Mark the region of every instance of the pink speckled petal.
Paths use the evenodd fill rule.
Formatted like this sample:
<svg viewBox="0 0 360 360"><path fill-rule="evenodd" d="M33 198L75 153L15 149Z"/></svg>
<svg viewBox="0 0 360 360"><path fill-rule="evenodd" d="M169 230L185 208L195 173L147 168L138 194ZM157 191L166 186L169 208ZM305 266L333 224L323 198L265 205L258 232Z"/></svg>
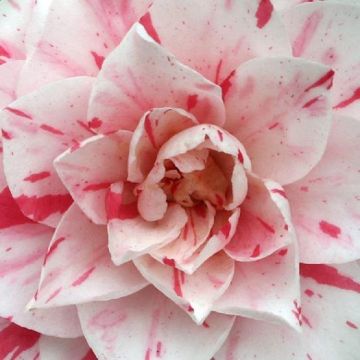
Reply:
<svg viewBox="0 0 360 360"><path fill-rule="evenodd" d="M280 250L270 256L255 262L236 262L234 278L231 284L222 297L215 303L214 310L218 312L251 318L260 320L281 323L285 323L299 330L299 319L296 310L300 303L300 289L298 262L298 255L294 244Z"/></svg>
<svg viewBox="0 0 360 360"><path fill-rule="evenodd" d="M198 71L210 80L218 84L222 83L229 74L243 62L255 57L284 56L289 56L291 51L284 27L278 15L274 10L269 0L254 1L250 0L228 0L224 1L210 0L187 1L163 0L155 2L149 11L148 20L148 32L162 45L174 53L179 60Z"/></svg>
<svg viewBox="0 0 360 360"><path fill-rule="evenodd" d="M16 59L21 60L26 58L25 39L26 32L29 26L29 22L32 15L34 4L33 0L26 1L12 0L3 0L0 4L0 16L1 20L0 25L0 65L12 59Z"/></svg>
<svg viewBox="0 0 360 360"><path fill-rule="evenodd" d="M176 204L169 206L162 220L151 222L146 221L137 213L136 204L125 205L121 203L123 193L122 192L123 187L121 183L116 183L111 186L108 201L112 203L111 208L118 208L118 214L110 216L108 225L109 247L112 260L116 265L122 264L150 251L165 245L178 237L183 227L187 221L186 211Z"/></svg>
<svg viewBox="0 0 360 360"><path fill-rule="evenodd" d="M103 135L94 136L80 143L78 148L72 149L68 149L54 161L55 168L62 182L68 190L76 203L89 218L96 224L106 224L107 222L105 203L106 196L112 183L127 178L127 169L129 146L132 134L127 131L121 131L107 136Z"/></svg>
<svg viewBox="0 0 360 360"><path fill-rule="evenodd" d="M106 227L93 224L74 203L64 215L54 234L45 257L38 291L29 305L30 308L43 308L74 304L98 300L106 300L128 295L143 288L147 283L138 272L132 263L117 267L112 264L108 248Z"/></svg>
<svg viewBox="0 0 360 360"><path fill-rule="evenodd" d="M221 88L204 79L200 74L178 62L174 56L152 40L141 25L137 24L133 26L121 43L106 59L94 85L94 89L90 100L88 117L90 125L96 118L97 130L102 133L122 129L135 129L143 113L155 107L180 107L195 115L199 122L223 124L224 120L224 109L221 97Z"/></svg>
<svg viewBox="0 0 360 360"><path fill-rule="evenodd" d="M234 318L226 315L214 314L210 315L206 321L206 325L198 326L181 310L159 292L152 287L148 287L140 292L131 296L106 302L97 302L78 306L81 321L85 337L99 359L143 359L180 360L188 359L197 360L209 360L225 341L233 324Z"/></svg>
<svg viewBox="0 0 360 360"><path fill-rule="evenodd" d="M158 289L178 305L198 324L202 324L211 311L214 303L226 290L229 286L234 274L234 261L223 252L219 252L204 263L197 271L190 275L186 274L177 268L172 261L164 257L163 265L148 255L138 258L134 261L136 266L143 276Z"/></svg>
<svg viewBox="0 0 360 360"><path fill-rule="evenodd" d="M84 338L82 337L75 339L61 339L53 337L42 336L39 341L40 359L53 360L96 360L95 356Z"/></svg>
<svg viewBox="0 0 360 360"><path fill-rule="evenodd" d="M0 358L6 360L11 359L39 359L39 339L41 334L36 332L19 326L4 319L0 319Z"/></svg>
<svg viewBox="0 0 360 360"><path fill-rule="evenodd" d="M48 335L64 337L76 337L80 335L81 331L76 312L74 307L61 307L49 310L25 310L26 305L35 293L40 276L42 263L53 232L52 228L33 223L22 214L12 197L7 187L0 191L0 251L1 255L0 270L0 316L8 318L20 325Z"/></svg>
<svg viewBox="0 0 360 360"><path fill-rule="evenodd" d="M139 183L143 181L145 176L150 170L154 164L157 153L161 146L174 135L179 132L198 123L193 115L181 109L171 108L157 108L145 113L139 122L135 130L130 144L128 170L128 181Z"/></svg>
<svg viewBox="0 0 360 360"><path fill-rule="evenodd" d="M332 91L332 104L335 111L343 115L352 116L359 119L360 103L360 79L358 75L360 64L360 52L356 51L358 44L358 35L360 32L360 6L346 6L341 0L341 3L319 2L294 7L284 14L284 19L292 44L294 56L302 57L314 61L320 62L329 66L335 71L334 84Z"/></svg>
<svg viewBox="0 0 360 360"><path fill-rule="evenodd" d="M126 1L108 0L82 0L72 3L61 1L37 0L32 19L26 39L26 44L30 51L19 84L19 94L25 94L40 87L49 82L69 77L85 75L96 76L105 58L113 48L117 46L130 27L146 10L151 1L145 0Z"/></svg>
<svg viewBox="0 0 360 360"><path fill-rule="evenodd" d="M20 60L14 60L6 63L0 66L0 77L1 81L0 86L0 110L7 105L12 102L16 100L17 96L17 92L16 90L18 77L23 65L24 61Z"/></svg>
<svg viewBox="0 0 360 360"><path fill-rule="evenodd" d="M238 318L232 331L222 349L213 357L217 360L242 359L259 359L263 360L286 359L294 359L315 360L319 359L336 360L350 360L357 359L360 351L359 333L360 329L360 314L358 310L360 305L360 262L349 263L349 264L332 267L325 265L302 265L300 272L302 276L301 286L302 292L302 307L298 307L299 317L302 322L302 333L292 331L286 326L271 324L264 322Z"/></svg>
<svg viewBox="0 0 360 360"><path fill-rule="evenodd" d="M12 193L24 214L35 221L51 226L56 226L62 214L72 202L72 199L61 182L53 167L53 160L66 149L91 135L82 125L82 121L86 118L87 103L93 80L87 77L80 77L63 80L44 87L40 90L23 97L12 103L0 113L0 119L3 129L4 167L9 187Z"/></svg>
<svg viewBox="0 0 360 360"><path fill-rule="evenodd" d="M264 181L248 173L249 188L246 199L241 206L241 212L235 233L225 250L229 256L238 261L255 261L263 258L273 253L279 249L293 242L295 238L290 220L290 211L285 191L278 184L271 181Z"/></svg>
<svg viewBox="0 0 360 360"><path fill-rule="evenodd" d="M225 100L227 119L225 128L238 137L245 147L252 162L254 172L263 177L272 179L282 184L291 183L306 175L322 156L326 143L331 124L331 113L329 97L333 71L323 65L311 63L301 59L281 58L269 59L253 59L238 68L231 80L231 85Z"/></svg>
<svg viewBox="0 0 360 360"><path fill-rule="evenodd" d="M300 258L302 262L311 263L340 263L355 260L360 257L360 171L359 145L360 141L360 122L350 118L335 116L334 123L325 154L317 166L304 178L297 182L285 187L291 205L292 219L298 235L300 250Z"/></svg>

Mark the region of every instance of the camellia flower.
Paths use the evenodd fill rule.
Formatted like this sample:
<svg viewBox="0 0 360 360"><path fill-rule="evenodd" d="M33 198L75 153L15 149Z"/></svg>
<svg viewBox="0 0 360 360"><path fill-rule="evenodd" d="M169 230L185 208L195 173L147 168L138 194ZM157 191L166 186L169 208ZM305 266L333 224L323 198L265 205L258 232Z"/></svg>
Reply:
<svg viewBox="0 0 360 360"><path fill-rule="evenodd" d="M1 0L0 7L0 121L2 136L0 179L0 359L40 359L223 360L256 359L354 360L360 357L360 217L360 2L355 1L219 0Z"/></svg>

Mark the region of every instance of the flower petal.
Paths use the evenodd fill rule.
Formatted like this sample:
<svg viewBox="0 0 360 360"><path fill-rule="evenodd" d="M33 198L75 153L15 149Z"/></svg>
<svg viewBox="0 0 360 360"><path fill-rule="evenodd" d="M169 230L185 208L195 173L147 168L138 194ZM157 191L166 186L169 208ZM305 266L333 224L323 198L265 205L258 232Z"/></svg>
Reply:
<svg viewBox="0 0 360 360"><path fill-rule="evenodd" d="M154 164L158 150L162 145L174 135L179 132L198 123L193 115L181 109L173 108L157 108L146 112L140 120L133 134L130 146L128 170L129 172L128 181L140 183L144 180L145 176L151 169Z"/></svg>
<svg viewBox="0 0 360 360"><path fill-rule="evenodd" d="M4 167L9 187L12 193L24 214L35 221L51 226L56 226L62 214L72 202L72 198L67 192L53 168L53 159L66 149L74 145L74 141L80 141L90 135L81 125L81 121L85 119L89 93L93 82L91 78L82 77L68 79L48 85L40 90L19 99L3 110L0 117L4 134L3 140L4 152Z"/></svg>
<svg viewBox="0 0 360 360"><path fill-rule="evenodd" d="M106 227L93 224L81 211L76 205L72 205L64 215L55 232L45 257L39 289L29 306L33 308L42 308L81 303L97 300L105 300L128 295L143 288L147 283L140 275L136 269L131 263L118 267L112 264L108 251L108 247Z"/></svg>
<svg viewBox="0 0 360 360"><path fill-rule="evenodd" d="M162 107L169 106L183 108L195 115L200 122L217 123L221 125L224 121L224 110L221 98L221 91L219 87L213 84L194 71L178 62L175 57L152 40L141 25L137 24L133 26L119 46L107 57L96 80L89 105L88 118L92 121L97 118L97 130L101 133L123 129L133 130L137 125L143 113L155 107Z"/></svg>
<svg viewBox="0 0 360 360"><path fill-rule="evenodd" d="M109 248L112 260L117 265L122 264L168 243L177 238L186 222L187 222L187 216L185 210L176 204L169 206L165 215L161 220L152 222L146 221L138 215L137 211L133 212L126 209L126 205L122 205L120 201L117 205L117 195L121 197L121 193L116 192L120 183L116 183L111 186L109 201L113 203L112 207L124 207L119 219L119 217L110 218L108 224Z"/></svg>
<svg viewBox="0 0 360 360"><path fill-rule="evenodd" d="M360 181L360 160L359 155L360 133L360 122L350 118L335 116L333 125L325 154L316 167L304 178L297 182L286 187L286 192L290 201L293 221L299 238L300 254L301 261L307 263L336 263L347 262L358 259L360 255L360 191L359 187Z"/></svg>
<svg viewBox="0 0 360 360"><path fill-rule="evenodd" d="M165 47L169 49L183 63L195 69L210 80L218 84L222 83L229 74L243 62L255 57L284 56L290 56L290 46L282 23L269 1L238 0L234 1L201 0L195 1L187 0L179 2L175 0L163 0L154 3L149 11L148 16L151 21L153 31L148 31L151 36L156 32L157 37L152 36ZM196 41L193 40L196 33Z"/></svg>
<svg viewBox="0 0 360 360"><path fill-rule="evenodd" d="M19 84L19 92L23 95L53 81L65 78L84 75L95 76L101 67L104 59L108 54L121 40L131 26L146 10L151 2L147 0L124 1L108 0L104 1L100 0L78 1L74 3L42 0L35 3L34 12L26 40L27 47L33 50L27 60Z"/></svg>
<svg viewBox="0 0 360 360"><path fill-rule="evenodd" d="M69 191L73 199L85 214L96 224L107 224L105 204L105 199L110 187L111 183L127 179L127 168L129 145L131 137L131 133L127 131L120 131L107 136L101 135L92 137L80 143L78 148L68 150L55 159L54 165L57 172L63 183Z"/></svg>
<svg viewBox="0 0 360 360"><path fill-rule="evenodd" d="M340 114L359 118L360 104L360 80L357 75L360 64L360 55L359 51L354 51L358 45L357 35L360 31L360 24L358 20L360 15L360 6L346 6L342 0L341 3L319 2L294 7L284 14L284 20L292 44L294 56L300 56L307 59L323 63L331 67L335 72L334 82L332 92L332 104L336 112Z"/></svg>
<svg viewBox="0 0 360 360"><path fill-rule="evenodd" d="M210 359L225 340L233 324L233 317L216 314L209 315L205 326L198 326L193 322L174 304L152 287L147 288L132 296L106 302L97 302L78 306L79 314L86 339L99 358L118 359L150 359L158 357L164 360L181 360L185 359L202 360Z"/></svg>
<svg viewBox="0 0 360 360"><path fill-rule="evenodd" d="M299 320L294 310L296 311L294 303L300 304L299 274L298 263L298 255L295 249L295 244L282 249L276 253L263 259L253 262L236 262L235 273L231 284L222 297L215 303L214 310L218 312L241 316L272 322L285 323L297 329L299 328Z"/></svg>
<svg viewBox="0 0 360 360"><path fill-rule="evenodd" d="M48 360L62 360L66 359L77 360L96 360L96 358L93 354L86 341L83 337L78 338L74 339L61 339L53 337L42 336L39 342L40 358Z"/></svg>
<svg viewBox="0 0 360 360"><path fill-rule="evenodd" d="M290 213L286 195L282 188L276 183L269 181L263 181L248 172L248 179L249 187L246 199L241 206L241 213L234 236L226 247L225 252L234 259L238 261L254 261L268 256L277 250L293 242L295 238L290 221Z"/></svg>
<svg viewBox="0 0 360 360"><path fill-rule="evenodd" d="M39 342L40 334L34 331L23 328L15 324L0 318L0 359L34 359L38 358L39 354Z"/></svg>
<svg viewBox="0 0 360 360"><path fill-rule="evenodd" d="M243 143L252 162L254 172L264 178L270 178L282 184L291 183L306 175L319 160L323 154L331 124L331 113L329 101L329 89L332 80L333 72L326 67L299 59L283 58L268 59L251 60L238 68L231 80L231 85L226 96L225 101L227 120L225 127Z"/></svg>
<svg viewBox="0 0 360 360"><path fill-rule="evenodd" d="M214 303L227 289L233 277L234 271L234 261L228 257L225 253L221 252L213 256L202 265L197 271L190 275L186 274L177 268L169 259L164 258L163 265L148 255L139 258L134 261L137 268L146 279L178 305L198 324L202 324L211 311Z"/></svg>
<svg viewBox="0 0 360 360"><path fill-rule="evenodd" d="M325 265L306 265L301 269L302 279L301 287L303 293L301 315L303 330L301 334L296 332L290 331L288 327L240 318L239 317L227 341L220 352L215 355L215 360L255 358L264 360L283 359L321 359L336 360L340 359L349 360L356 359L360 351L359 333L360 325L360 314L357 310L360 305L359 291L360 287L360 266L359 261L331 268Z"/></svg>
<svg viewBox="0 0 360 360"><path fill-rule="evenodd" d="M16 92L18 76L21 70L24 62L21 60L13 60L15 61L10 61L0 66L0 77L1 81L0 88L0 110L7 105L12 102L16 100L17 96L17 90ZM1 65L1 59L0 62Z"/></svg>

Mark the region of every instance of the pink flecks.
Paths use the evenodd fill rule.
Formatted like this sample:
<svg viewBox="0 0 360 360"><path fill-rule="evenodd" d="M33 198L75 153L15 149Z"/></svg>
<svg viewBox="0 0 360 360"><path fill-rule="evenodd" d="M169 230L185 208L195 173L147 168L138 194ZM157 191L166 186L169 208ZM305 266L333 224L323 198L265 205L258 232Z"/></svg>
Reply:
<svg viewBox="0 0 360 360"><path fill-rule="evenodd" d="M103 63L105 59L104 56L102 56L96 53L95 51L91 51L91 55L92 55L97 66L99 70L102 68Z"/></svg>
<svg viewBox="0 0 360 360"><path fill-rule="evenodd" d="M243 164L244 162L244 158L242 153L239 149L238 152L237 157L240 163Z"/></svg>
<svg viewBox="0 0 360 360"><path fill-rule="evenodd" d="M6 110L20 117L26 118L30 120L32 120L32 117L28 114L18 109L13 108L9 107L5 107L4 110Z"/></svg>
<svg viewBox="0 0 360 360"><path fill-rule="evenodd" d="M3 56L7 58L11 58L11 55L10 54L4 47L0 46L0 56Z"/></svg>
<svg viewBox="0 0 360 360"><path fill-rule="evenodd" d="M222 96L223 100L225 99L226 95L227 94L229 90L232 85L232 83L231 81L234 76L236 71L234 69L224 80L221 84L220 86L222 89Z"/></svg>
<svg viewBox="0 0 360 360"><path fill-rule="evenodd" d="M210 328L210 326L205 320L202 325L204 328Z"/></svg>
<svg viewBox="0 0 360 360"><path fill-rule="evenodd" d="M288 250L286 247L285 249L281 249L278 253L279 256L283 256L287 255L288 251Z"/></svg>
<svg viewBox="0 0 360 360"><path fill-rule="evenodd" d="M197 104L198 99L198 95L196 94L194 95L189 95L187 99L187 111L189 111L194 108Z"/></svg>
<svg viewBox="0 0 360 360"><path fill-rule="evenodd" d="M148 137L151 143L154 148L158 148L157 147L155 139L153 130L152 125L150 118L150 114L147 114L145 118L144 125L145 130Z"/></svg>
<svg viewBox="0 0 360 360"><path fill-rule="evenodd" d="M223 140L223 133L219 130L217 130L217 133L219 138L222 143Z"/></svg>
<svg viewBox="0 0 360 360"><path fill-rule="evenodd" d="M2 128L1 134L2 132L2 137L7 140L11 140L12 138L12 134L9 132L3 129Z"/></svg>
<svg viewBox="0 0 360 360"><path fill-rule="evenodd" d="M335 73L333 70L329 70L328 72L304 90L307 92L314 88L319 87L323 85L327 84L326 87L327 89L331 88L333 82L333 78Z"/></svg>
<svg viewBox="0 0 360 360"><path fill-rule="evenodd" d="M303 313L301 316L302 322L310 328L312 328L312 326L310 321Z"/></svg>
<svg viewBox="0 0 360 360"><path fill-rule="evenodd" d="M79 120L77 120L77 122L81 127L87 131L92 134L96 134L89 126L86 122Z"/></svg>
<svg viewBox="0 0 360 360"><path fill-rule="evenodd" d="M337 226L323 220L319 222L319 226L322 232L334 238L338 238L338 237L341 233L341 229Z"/></svg>
<svg viewBox="0 0 360 360"><path fill-rule="evenodd" d="M51 215L55 213L64 213L72 203L73 200L69 194L62 194L60 195L47 195L40 197L34 196L30 196L22 195L16 199L17 202L25 215L32 217L36 221L41 221L47 218Z"/></svg>
<svg viewBox="0 0 360 360"><path fill-rule="evenodd" d="M260 254L260 248L261 250L259 243L254 249L251 255L249 256L252 258L258 257Z"/></svg>
<svg viewBox="0 0 360 360"><path fill-rule="evenodd" d="M102 125L102 121L99 118L95 117L93 119L88 122L90 128L96 129L100 127Z"/></svg>
<svg viewBox="0 0 360 360"><path fill-rule="evenodd" d="M273 6L270 0L260 0L258 7L258 8L255 15L257 19L257 27L261 29L262 28L268 23L271 18L273 10Z"/></svg>
<svg viewBox="0 0 360 360"><path fill-rule="evenodd" d="M346 325L353 329L357 330L358 328L358 326L352 322L348 320L347 322L346 320Z"/></svg>
<svg viewBox="0 0 360 360"><path fill-rule="evenodd" d="M61 237L54 241L54 242L50 247L44 259L44 261L43 265L45 266L49 258L54 252L58 247L65 239L65 237Z"/></svg>
<svg viewBox="0 0 360 360"><path fill-rule="evenodd" d="M153 312L152 317L149 334L148 336L147 347L144 360L150 360L154 357L151 356L154 349L154 352L157 352L158 347L158 343L157 343L155 348L155 340L158 329L158 328L160 321L160 316L161 314L160 307ZM160 352L161 350L161 345L160 347Z"/></svg>
<svg viewBox="0 0 360 360"><path fill-rule="evenodd" d="M56 135L64 135L64 133L60 130L56 128L46 124L43 124L39 127L43 130Z"/></svg>
<svg viewBox="0 0 360 360"><path fill-rule="evenodd" d="M304 291L305 295L308 295L306 296L311 297L315 294L314 293L311 289L307 289Z"/></svg>
<svg viewBox="0 0 360 360"><path fill-rule="evenodd" d="M220 60L217 65L216 67L215 80L215 84L219 84L220 74L221 69L222 67L223 59L220 59Z"/></svg>
<svg viewBox="0 0 360 360"><path fill-rule="evenodd" d="M317 282L317 283L334 287L345 290L354 291L360 294L360 283L355 282L353 279L344 275L340 274L336 268L327 265L319 264L312 265L306 264L300 264L300 275L306 278L311 278Z"/></svg>
<svg viewBox="0 0 360 360"><path fill-rule="evenodd" d="M181 284L185 281L183 281L184 279L182 273L183 273L182 271L176 268L174 268L173 271L173 287L175 292L177 296L182 297L183 295Z"/></svg>
<svg viewBox="0 0 360 360"><path fill-rule="evenodd" d="M319 97L316 97L310 100L303 105L303 108L309 108L318 101L321 97L322 96L317 96Z"/></svg>
<svg viewBox="0 0 360 360"><path fill-rule="evenodd" d="M262 225L266 230L274 234L275 234L275 229L270 225L260 218L258 217L256 217L256 218Z"/></svg>
<svg viewBox="0 0 360 360"><path fill-rule="evenodd" d="M285 198L286 200L287 198L285 191L281 189L272 189L271 191L274 193L278 194Z"/></svg>
<svg viewBox="0 0 360 360"><path fill-rule="evenodd" d="M96 267L94 266L92 267L86 271L73 282L72 285L73 287L81 285L87 279L88 279L92 272L94 271Z"/></svg>
<svg viewBox="0 0 360 360"><path fill-rule="evenodd" d="M175 261L174 259L170 259L166 257L163 258L163 262L166 266L167 265L171 267L175 267L176 266Z"/></svg>
<svg viewBox="0 0 360 360"><path fill-rule="evenodd" d="M302 326L302 313L301 315L302 311L301 306L299 306L297 301L295 299L293 302L295 309L296 310L292 310L292 312L295 316L298 321L299 325Z"/></svg>
<svg viewBox="0 0 360 360"><path fill-rule="evenodd" d="M86 186L83 190L87 192L99 191L100 190L107 189L111 184L107 182L103 182L105 183L90 184Z"/></svg>
<svg viewBox="0 0 360 360"><path fill-rule="evenodd" d="M144 27L147 32L157 43L161 44L160 38L156 30L153 25L151 16L149 12L148 12L140 18L139 23L144 26Z"/></svg>
<svg viewBox="0 0 360 360"><path fill-rule="evenodd" d="M156 349L156 357L161 357L162 351L162 342L158 341L160 342L157 342Z"/></svg>
<svg viewBox="0 0 360 360"><path fill-rule="evenodd" d="M276 128L277 126L278 128L279 122L276 122L272 124L267 128L270 130L272 130Z"/></svg>
<svg viewBox="0 0 360 360"><path fill-rule="evenodd" d="M90 349L86 354L81 360L97 360L97 358L93 351Z"/></svg>
<svg viewBox="0 0 360 360"><path fill-rule="evenodd" d="M57 296L58 296L61 291L62 291L62 287L59 288L52 293L45 302L46 304L50 302L52 300Z"/></svg>
<svg viewBox="0 0 360 360"><path fill-rule="evenodd" d="M108 220L115 219L125 220L126 219L132 219L138 216L137 202L135 202L128 204L122 204L122 198L121 194L119 194L109 191L109 192L106 198L106 211Z"/></svg>
<svg viewBox="0 0 360 360"><path fill-rule="evenodd" d="M24 177L24 181L27 181L33 183L44 179L50 176L51 175L50 172L46 171L42 171L44 172L34 173L25 178Z"/></svg>
<svg viewBox="0 0 360 360"><path fill-rule="evenodd" d="M306 356L307 356L307 360L313 360L310 354L307 353Z"/></svg>
<svg viewBox="0 0 360 360"><path fill-rule="evenodd" d="M306 186L302 186L301 185L300 190L304 192L308 192L309 190L310 189Z"/></svg>
<svg viewBox="0 0 360 360"><path fill-rule="evenodd" d="M299 33L294 42L293 48L293 52L294 56L298 57L302 55L304 52L306 48L311 41L322 18L321 14L317 12L315 12L309 16Z"/></svg>
<svg viewBox="0 0 360 360"><path fill-rule="evenodd" d="M27 329L21 327L11 322L8 326L1 330L0 335L1 342L0 349L0 359L9 359L13 360L21 358L21 354L34 346L40 338L40 334L34 331Z"/></svg>
<svg viewBox="0 0 360 360"><path fill-rule="evenodd" d="M231 229L231 224L228 220L222 227L220 231L222 232L226 239L227 237L228 239Z"/></svg>
<svg viewBox="0 0 360 360"><path fill-rule="evenodd" d="M357 88L353 93L351 97L341 102L335 106L334 105L334 109L336 109L343 108L348 106L354 102L358 100L360 100L360 88Z"/></svg>
<svg viewBox="0 0 360 360"><path fill-rule="evenodd" d="M14 199L13 198L8 187L6 187L0 194L0 229L8 228L9 227L26 223L32 223L32 221L23 215Z"/></svg>

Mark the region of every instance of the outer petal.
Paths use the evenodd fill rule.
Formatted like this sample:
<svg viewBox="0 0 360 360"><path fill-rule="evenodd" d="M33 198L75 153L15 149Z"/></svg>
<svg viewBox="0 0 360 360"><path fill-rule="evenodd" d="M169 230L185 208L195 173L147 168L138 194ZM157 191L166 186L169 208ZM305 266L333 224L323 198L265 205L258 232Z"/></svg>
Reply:
<svg viewBox="0 0 360 360"><path fill-rule="evenodd" d="M3 188L0 194L0 251L1 255L0 274L0 316L8 318L20 325L52 336L69 337L75 337L81 334L80 324L74 307L61 307L49 310L36 310L26 311L25 306L34 294L38 285L38 281L40 277L41 265L52 234L52 229L45 226L33 223L23 215L12 198L8 188ZM3 171L0 165L0 176Z"/></svg>
<svg viewBox="0 0 360 360"><path fill-rule="evenodd" d="M228 257L222 251L209 259L195 272L191 275L188 275L176 268L172 262L168 259L164 258L164 264L161 264L149 256L144 256L135 260L135 265L144 277L163 293L180 306L193 318L196 323L201 324L209 314L215 301L223 294L228 287L233 277L234 271L234 261Z"/></svg>
<svg viewBox="0 0 360 360"><path fill-rule="evenodd" d="M178 62L175 57L152 40L141 25L137 24L133 26L119 46L107 57L95 83L89 106L88 118L92 120L96 118L97 130L102 133L122 129L128 129L133 130L136 126L143 113L155 107L177 107L185 109L194 114L200 122L217 123L221 125L224 121L224 110L221 98L221 89L205 79L197 73Z"/></svg>
<svg viewBox="0 0 360 360"><path fill-rule="evenodd" d="M210 315L205 326L199 326L193 323L184 313L152 287L148 287L135 295L107 302L92 303L79 306L79 314L85 336L98 358L103 359L125 359L123 360L160 358L164 360L181 360L185 359L206 360L211 358L227 337L233 323L233 317L216 314Z"/></svg>
<svg viewBox="0 0 360 360"><path fill-rule="evenodd" d="M291 207L293 220L299 239L301 261L309 263L336 263L352 261L360 257L360 163L359 151L360 147L360 123L354 119L336 116L325 154L317 166L304 178L297 182L286 187L286 191Z"/></svg>
<svg viewBox="0 0 360 360"><path fill-rule="evenodd" d="M15 61L10 61L0 66L0 77L1 81L0 86L0 109L1 109L10 103L16 100L17 96L17 92L16 90L18 77L24 62L21 60L13 60Z"/></svg>
<svg viewBox="0 0 360 360"><path fill-rule="evenodd" d="M277 58L275 59L260 59L252 60L240 66L231 79L225 102L227 118L226 127L232 133L237 136L244 145L252 162L254 172L263 177L272 179L282 184L290 183L306 175L319 160L323 154L331 124L331 113L329 103L329 90L334 72L323 66L298 59Z"/></svg>
<svg viewBox="0 0 360 360"><path fill-rule="evenodd" d="M82 337L75 339L61 339L53 337L42 336L39 342L40 358L48 360L63 360L67 359L76 360L96 360L96 358L89 347L85 339Z"/></svg>
<svg viewBox="0 0 360 360"><path fill-rule="evenodd" d="M179 2L175 0L157 1L149 10L149 14L142 18L146 25L150 35L176 55L179 60L198 71L210 80L216 83L221 83L233 69L237 68L241 63L254 57L289 56L290 50L284 27L269 1L257 0L239 0L233 1L201 0L196 2L189 0Z"/></svg>
<svg viewBox="0 0 360 360"><path fill-rule="evenodd" d="M301 314L303 329L302 334L290 331L288 327L272 325L267 323L239 318L236 323L226 343L219 353L214 356L215 360L236 359L249 359L256 358L264 360L283 359L305 359L352 360L357 359L360 351L359 333L360 325L360 314L357 310L360 305L360 265L356 262L335 268L331 268L324 265L306 265L301 271L303 276L302 283L303 296Z"/></svg>
<svg viewBox="0 0 360 360"><path fill-rule="evenodd" d="M3 127L4 151L4 167L9 186L12 193L24 214L34 220L54 227L59 220L61 215L68 207L73 202L53 168L53 161L55 157L74 144L74 140L79 141L89 136L89 131L83 128L82 122L85 118L89 93L93 82L91 78L83 77L64 80L47 86L38 91L21 98L2 111L0 118Z"/></svg>
<svg viewBox="0 0 360 360"><path fill-rule="evenodd" d="M223 313L247 317L271 322L286 323L298 330L299 325L299 321L296 309L300 303L299 275L297 251L294 244L280 250L276 253L263 259L253 262L236 262L235 273L231 284L224 294L217 302L213 310Z"/></svg>
<svg viewBox="0 0 360 360"><path fill-rule="evenodd" d="M37 89L49 82L73 76L87 75L95 76L101 67L104 59L107 55L120 41L130 27L146 9L151 2L147 0L124 1L108 0L80 0L75 3L71 3L64 1L38 0L34 9L31 25L27 34L26 43L30 51L35 47L28 58L21 77L19 88L21 95Z"/></svg>
<svg viewBox="0 0 360 360"><path fill-rule="evenodd" d="M321 62L329 66L335 70L336 74L334 78L334 86L332 90L332 103L335 110L341 114L359 118L360 104L360 79L358 70L360 65L360 55L359 51L354 51L358 45L358 35L360 31L360 22L358 21L360 14L360 6L345 6L342 1L334 4L327 2L319 2L312 4L305 4L291 9L284 15L284 19L292 44L294 56L300 56L314 61Z"/></svg>
<svg viewBox="0 0 360 360"><path fill-rule="evenodd" d="M40 334L34 331L23 328L3 319L0 319L0 359L34 359L38 358L39 354L39 343Z"/></svg>
<svg viewBox="0 0 360 360"><path fill-rule="evenodd" d="M119 131L118 133L107 136L100 135L88 139L79 144L79 148L73 150L69 149L62 154L55 160L54 165L60 178L70 193L73 199L87 216L96 224L107 224L105 204L105 199L110 187L111 183L127 179L127 168L129 145L131 137L131 133L127 131Z"/></svg>
<svg viewBox="0 0 360 360"><path fill-rule="evenodd" d="M112 264L108 250L106 227L94 225L79 209L76 205L72 205L64 215L55 232L45 258L39 289L30 306L35 307L49 307L80 303L98 300L105 300L128 295L143 288L147 283L140 275L134 266L130 263L120 267L116 267Z"/></svg>
<svg viewBox="0 0 360 360"><path fill-rule="evenodd" d="M136 203L126 204L122 203L123 194L122 191L124 187L121 183L116 183L112 185L108 198L108 208L117 210L117 214L110 214L108 226L109 244L109 248L112 260L117 266L155 249L165 245L178 237L183 227L187 221L186 211L176 204L169 206L163 218L158 221L149 222L144 220L138 213L136 207Z"/></svg>
<svg viewBox="0 0 360 360"><path fill-rule="evenodd" d="M294 242L295 236L291 228L289 204L288 204L284 190L277 184L273 182L261 180L249 173L248 175L249 187L247 197L241 206L241 214L234 234L229 243L225 248L225 252L234 259L238 261L252 261L263 258L273 253L277 250L289 244Z"/></svg>

